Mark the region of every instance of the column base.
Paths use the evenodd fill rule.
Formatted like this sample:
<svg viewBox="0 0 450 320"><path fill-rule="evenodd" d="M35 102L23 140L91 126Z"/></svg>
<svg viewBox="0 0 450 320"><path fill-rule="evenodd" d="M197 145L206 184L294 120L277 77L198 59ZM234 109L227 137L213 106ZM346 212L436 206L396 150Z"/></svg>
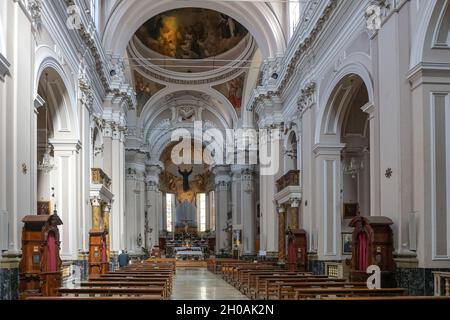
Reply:
<svg viewBox="0 0 450 320"><path fill-rule="evenodd" d="M0 259L0 300L19 300L19 266L21 258L21 252L13 252L9 251L4 253Z"/></svg>
<svg viewBox="0 0 450 320"><path fill-rule="evenodd" d="M408 290L409 295L428 296L434 296L434 282L433 271L450 272L450 268L443 269L441 268L435 268L399 267L398 266L394 273L397 286Z"/></svg>

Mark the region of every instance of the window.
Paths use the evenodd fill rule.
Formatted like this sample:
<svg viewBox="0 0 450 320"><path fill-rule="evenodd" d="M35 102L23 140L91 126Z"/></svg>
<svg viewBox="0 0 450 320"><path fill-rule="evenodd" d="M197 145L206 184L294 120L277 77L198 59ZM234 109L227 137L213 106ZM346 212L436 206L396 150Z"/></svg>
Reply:
<svg viewBox="0 0 450 320"><path fill-rule="evenodd" d="M198 194L197 195L197 219L198 223L199 231L202 232L206 231L206 194L204 193L200 193Z"/></svg>
<svg viewBox="0 0 450 320"><path fill-rule="evenodd" d="M292 37L300 19L301 9L301 0L289 0L288 5L288 9L289 29L289 37Z"/></svg>
<svg viewBox="0 0 450 320"><path fill-rule="evenodd" d="M214 191L210 191L209 194L209 206L210 224L210 230L213 231L215 230L215 193Z"/></svg>
<svg viewBox="0 0 450 320"><path fill-rule="evenodd" d="M173 194L166 194L166 214L167 230L168 232L172 232L173 230L174 213L175 201L175 195Z"/></svg>

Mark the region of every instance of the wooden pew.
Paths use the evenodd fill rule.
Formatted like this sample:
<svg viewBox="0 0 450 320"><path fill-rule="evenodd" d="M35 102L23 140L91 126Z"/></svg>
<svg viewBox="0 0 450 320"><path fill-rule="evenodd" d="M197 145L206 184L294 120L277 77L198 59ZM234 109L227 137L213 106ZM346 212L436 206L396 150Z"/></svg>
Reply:
<svg viewBox="0 0 450 320"><path fill-rule="evenodd" d="M315 282L313 280L306 282L298 282L288 283L284 282L276 284L277 288L277 294L276 298L279 300L288 300L297 299L297 289L311 289L320 288L324 289L331 288L367 288L367 284L364 282L346 282L338 281L340 282L330 281L325 281Z"/></svg>
<svg viewBox="0 0 450 320"><path fill-rule="evenodd" d="M165 293L165 297L170 296L171 292L171 288L169 286L167 281L147 281L143 282L139 281L132 282L122 281L88 281L86 282L81 282L79 287L116 287L121 288L126 287L124 288L135 287L164 287Z"/></svg>
<svg viewBox="0 0 450 320"><path fill-rule="evenodd" d="M58 294L62 296L76 296L85 295L90 297L99 296L142 296L151 295L149 296L159 295L163 299L167 299L166 291L164 286L155 286L151 287L93 287L85 288L87 287L73 288L58 288Z"/></svg>
<svg viewBox="0 0 450 320"><path fill-rule="evenodd" d="M400 288L392 288L372 289L355 287L351 288L332 288L328 287L326 288L301 288L295 289L295 300L311 299L311 298L315 299L325 297L359 297L364 296L368 297L391 296L402 296L406 295L406 289Z"/></svg>
<svg viewBox="0 0 450 320"><path fill-rule="evenodd" d="M262 279L262 287L258 287L255 294L258 298L267 300L272 299L278 299L279 293L279 285L282 284L288 285L291 283L299 283L312 282L316 283L325 282L333 282L344 283L346 279L340 279L330 278L326 276L320 275L314 276L301 277L282 276L278 276L266 277Z"/></svg>
<svg viewBox="0 0 450 320"><path fill-rule="evenodd" d="M117 296L101 297L103 296L97 297L91 297L61 296L45 297L31 296L26 298L26 300L45 301L43 300L52 301L93 301L91 300L100 301L121 300L121 301L125 300L129 301L136 300L161 300L161 295L146 295L144 296Z"/></svg>

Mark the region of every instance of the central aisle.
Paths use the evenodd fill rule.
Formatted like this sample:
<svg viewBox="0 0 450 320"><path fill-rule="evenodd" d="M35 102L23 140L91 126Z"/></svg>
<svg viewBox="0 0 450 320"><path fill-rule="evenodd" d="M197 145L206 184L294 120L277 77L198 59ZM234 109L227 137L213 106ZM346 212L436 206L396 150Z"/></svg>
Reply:
<svg viewBox="0 0 450 320"><path fill-rule="evenodd" d="M232 286L218 276L210 272L205 268L177 268L173 283L172 295L171 299L174 300L248 300L248 298Z"/></svg>

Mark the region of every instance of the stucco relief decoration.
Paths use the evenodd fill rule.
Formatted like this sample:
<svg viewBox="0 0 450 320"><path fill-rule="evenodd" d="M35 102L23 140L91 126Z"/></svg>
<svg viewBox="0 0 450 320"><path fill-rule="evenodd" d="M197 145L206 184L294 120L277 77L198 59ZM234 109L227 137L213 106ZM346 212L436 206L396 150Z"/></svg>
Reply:
<svg viewBox="0 0 450 320"><path fill-rule="evenodd" d="M315 103L316 99L316 84L315 82L311 82L303 88L300 92L300 95L298 101L297 101L300 113L301 113L305 110L310 107Z"/></svg>
<svg viewBox="0 0 450 320"><path fill-rule="evenodd" d="M42 6L41 0L29 0L28 3L27 8L31 17L34 28L39 26L41 22Z"/></svg>
<svg viewBox="0 0 450 320"><path fill-rule="evenodd" d="M195 121L195 108L191 106L182 106L178 107L178 120L179 122L186 121Z"/></svg>

